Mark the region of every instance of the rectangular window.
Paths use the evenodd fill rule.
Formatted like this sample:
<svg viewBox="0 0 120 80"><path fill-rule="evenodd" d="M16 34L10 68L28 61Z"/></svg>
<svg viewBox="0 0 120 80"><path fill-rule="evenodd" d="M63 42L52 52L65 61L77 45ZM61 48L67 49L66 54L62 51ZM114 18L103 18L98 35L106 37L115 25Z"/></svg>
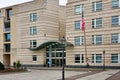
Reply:
<svg viewBox="0 0 120 80"><path fill-rule="evenodd" d="M92 63L102 63L102 54L92 54Z"/></svg>
<svg viewBox="0 0 120 80"><path fill-rule="evenodd" d="M11 20L10 19L12 15L12 8L8 9L7 10L7 20Z"/></svg>
<svg viewBox="0 0 120 80"><path fill-rule="evenodd" d="M32 26L34 27L30 27L30 35L32 35L37 34L37 30L36 26Z"/></svg>
<svg viewBox="0 0 120 80"><path fill-rule="evenodd" d="M120 16L112 16L112 23L113 27L115 25L120 25Z"/></svg>
<svg viewBox="0 0 120 80"><path fill-rule="evenodd" d="M10 33L6 33L8 34L5 34L5 40L6 42L11 40L11 36Z"/></svg>
<svg viewBox="0 0 120 80"><path fill-rule="evenodd" d="M74 42L75 40L75 46L79 46L84 44L84 36L79 36L75 37L75 38Z"/></svg>
<svg viewBox="0 0 120 80"><path fill-rule="evenodd" d="M30 14L30 21L36 21L37 19L37 13L34 13Z"/></svg>
<svg viewBox="0 0 120 80"><path fill-rule="evenodd" d="M75 63L84 63L84 55L82 54L75 54Z"/></svg>
<svg viewBox="0 0 120 80"><path fill-rule="evenodd" d="M81 21L79 20L80 21L75 21L75 30L81 29Z"/></svg>
<svg viewBox="0 0 120 80"><path fill-rule="evenodd" d="M0 9L0 17L2 17L2 13Z"/></svg>
<svg viewBox="0 0 120 80"><path fill-rule="evenodd" d="M92 44L102 44L102 36L100 35L92 35Z"/></svg>
<svg viewBox="0 0 120 80"><path fill-rule="evenodd" d="M37 47L37 41L35 40L30 40L30 48L34 48Z"/></svg>
<svg viewBox="0 0 120 80"><path fill-rule="evenodd" d="M101 28L102 26L102 18L95 18L97 19L92 19L92 28Z"/></svg>
<svg viewBox="0 0 120 80"><path fill-rule="evenodd" d="M119 62L119 58L118 54L111 54L111 63L118 63Z"/></svg>
<svg viewBox="0 0 120 80"><path fill-rule="evenodd" d="M119 8L120 6L120 0L112 0L112 8Z"/></svg>
<svg viewBox="0 0 120 80"><path fill-rule="evenodd" d="M37 61L37 55L32 55L32 59L33 61Z"/></svg>
<svg viewBox="0 0 120 80"><path fill-rule="evenodd" d="M98 11L102 10L102 1L96 1L98 2L93 2L92 5L92 11Z"/></svg>
<svg viewBox="0 0 120 80"><path fill-rule="evenodd" d="M112 43L120 43L120 34L112 34L111 39Z"/></svg>
<svg viewBox="0 0 120 80"><path fill-rule="evenodd" d="M75 8L75 14L79 14L82 13L82 8L84 11L83 7L84 9L84 5L82 4L80 5L76 5Z"/></svg>

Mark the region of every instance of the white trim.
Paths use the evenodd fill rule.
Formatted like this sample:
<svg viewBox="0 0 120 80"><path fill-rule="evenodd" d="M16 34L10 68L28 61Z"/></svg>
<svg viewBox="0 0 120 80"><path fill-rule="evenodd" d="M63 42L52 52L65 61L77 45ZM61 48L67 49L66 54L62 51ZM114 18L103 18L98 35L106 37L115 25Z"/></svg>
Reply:
<svg viewBox="0 0 120 80"><path fill-rule="evenodd" d="M120 54L118 54L118 64L120 64Z"/></svg>
<svg viewBox="0 0 120 80"><path fill-rule="evenodd" d="M96 11L96 1L94 4L94 11Z"/></svg>
<svg viewBox="0 0 120 80"><path fill-rule="evenodd" d="M119 1L119 8L120 6L120 0Z"/></svg>
<svg viewBox="0 0 120 80"><path fill-rule="evenodd" d="M96 28L96 19L94 19L94 28Z"/></svg>
<svg viewBox="0 0 120 80"><path fill-rule="evenodd" d="M120 24L120 15L119 17L119 26Z"/></svg>
<svg viewBox="0 0 120 80"><path fill-rule="evenodd" d="M120 34L118 34L118 43L120 43Z"/></svg>

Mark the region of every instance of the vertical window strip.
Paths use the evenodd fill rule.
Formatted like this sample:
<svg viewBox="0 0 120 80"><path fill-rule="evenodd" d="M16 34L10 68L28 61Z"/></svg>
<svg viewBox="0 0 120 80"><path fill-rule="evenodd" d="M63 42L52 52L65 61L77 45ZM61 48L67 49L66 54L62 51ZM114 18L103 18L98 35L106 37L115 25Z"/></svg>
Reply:
<svg viewBox="0 0 120 80"><path fill-rule="evenodd" d="M118 20L119 24L120 26L120 15Z"/></svg>

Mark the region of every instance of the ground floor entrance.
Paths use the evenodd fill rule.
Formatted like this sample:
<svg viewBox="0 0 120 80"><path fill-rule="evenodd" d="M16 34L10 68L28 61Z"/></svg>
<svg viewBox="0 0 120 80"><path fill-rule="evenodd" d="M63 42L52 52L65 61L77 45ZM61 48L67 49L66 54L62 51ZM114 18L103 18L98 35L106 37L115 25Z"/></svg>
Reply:
<svg viewBox="0 0 120 80"><path fill-rule="evenodd" d="M3 57L3 62L5 66L5 67L9 67L10 65L10 54L4 54Z"/></svg>
<svg viewBox="0 0 120 80"><path fill-rule="evenodd" d="M63 48L57 48L55 47L51 49L51 52L48 48L46 51L46 64L48 67L51 63L51 67L61 67L63 62L65 65L66 63L66 53L65 48L63 52ZM63 57L64 55L64 59L63 61Z"/></svg>

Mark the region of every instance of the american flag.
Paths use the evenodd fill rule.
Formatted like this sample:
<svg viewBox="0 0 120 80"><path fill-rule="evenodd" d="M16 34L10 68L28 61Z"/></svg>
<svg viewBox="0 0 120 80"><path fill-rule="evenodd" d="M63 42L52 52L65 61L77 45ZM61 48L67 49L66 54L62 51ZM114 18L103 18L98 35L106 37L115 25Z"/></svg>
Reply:
<svg viewBox="0 0 120 80"><path fill-rule="evenodd" d="M82 9L82 31L86 30L85 29L85 24L84 17L84 13Z"/></svg>

